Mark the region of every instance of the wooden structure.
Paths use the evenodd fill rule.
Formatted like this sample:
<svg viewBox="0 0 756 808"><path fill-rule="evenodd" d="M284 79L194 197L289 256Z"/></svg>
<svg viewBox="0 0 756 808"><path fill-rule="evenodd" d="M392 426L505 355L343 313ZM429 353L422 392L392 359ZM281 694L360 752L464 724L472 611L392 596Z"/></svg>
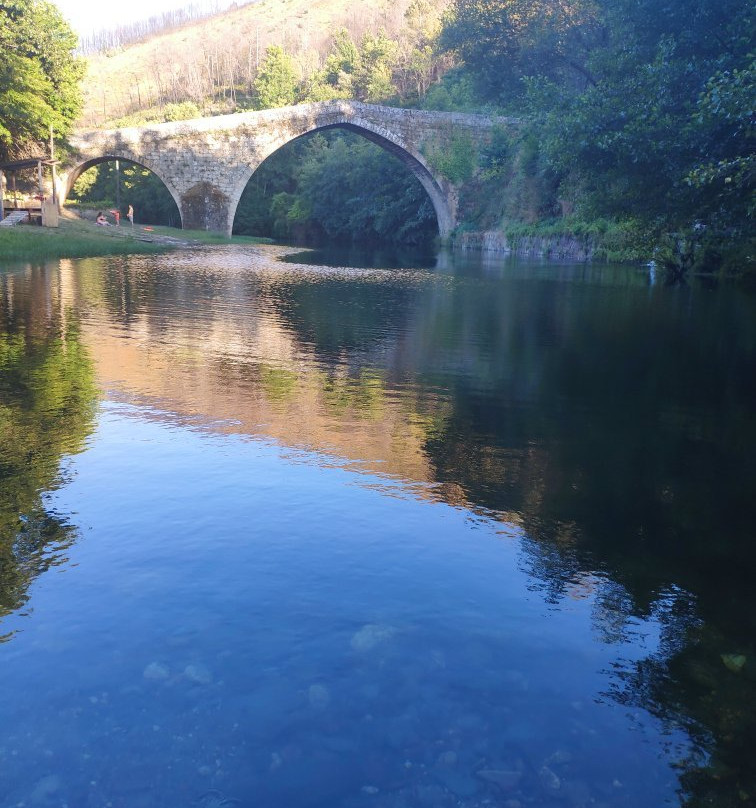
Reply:
<svg viewBox="0 0 756 808"><path fill-rule="evenodd" d="M57 227L57 216L52 215L51 207L57 212L56 185L55 166L59 164L57 160L40 157L35 157L0 164L0 196L2 195L3 177L8 174L9 182L8 182L12 205L6 208L4 197L0 206L0 221L8 213L15 210L24 210L28 212L30 221L37 219L39 223ZM39 201L38 205L29 205L18 207L17 172L36 169L38 192L36 197ZM46 203L43 180L43 167L49 167L52 174L52 198Z"/></svg>

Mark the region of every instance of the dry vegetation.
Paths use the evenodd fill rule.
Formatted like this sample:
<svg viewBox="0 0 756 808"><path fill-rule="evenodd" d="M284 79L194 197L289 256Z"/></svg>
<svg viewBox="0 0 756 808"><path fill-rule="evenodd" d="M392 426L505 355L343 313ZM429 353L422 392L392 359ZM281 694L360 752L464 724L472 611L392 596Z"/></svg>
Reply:
<svg viewBox="0 0 756 808"><path fill-rule="evenodd" d="M140 111L190 102L203 114L221 113L243 108L252 88L259 65L269 45L280 45L291 55L303 79L322 66L334 33L343 27L357 43L365 33L384 30L389 37L398 40L408 59L429 26L436 24L449 0L261 0L154 36L149 40L121 48L90 55L87 75L84 82L85 106L81 124L90 127L107 125Z"/></svg>

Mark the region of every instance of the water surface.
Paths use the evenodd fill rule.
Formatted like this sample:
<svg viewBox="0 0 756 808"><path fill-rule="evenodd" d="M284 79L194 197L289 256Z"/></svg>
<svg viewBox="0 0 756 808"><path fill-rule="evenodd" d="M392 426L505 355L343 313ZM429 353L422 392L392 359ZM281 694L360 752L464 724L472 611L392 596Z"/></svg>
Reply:
<svg viewBox="0 0 756 808"><path fill-rule="evenodd" d="M443 256L435 260L366 261L269 247L233 247L168 255L67 261L0 271L0 717L0 805L85 806L241 806L351 808L745 805L755 796L753 526L756 522L756 303L733 288L664 287L636 268L543 265Z"/></svg>

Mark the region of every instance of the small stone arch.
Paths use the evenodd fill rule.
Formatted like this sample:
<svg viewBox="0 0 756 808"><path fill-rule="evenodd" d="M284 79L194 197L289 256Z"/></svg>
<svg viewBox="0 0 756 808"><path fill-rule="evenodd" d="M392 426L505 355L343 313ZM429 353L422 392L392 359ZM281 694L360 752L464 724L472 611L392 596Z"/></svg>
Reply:
<svg viewBox="0 0 756 808"><path fill-rule="evenodd" d="M257 169L266 159L289 143L320 131L339 128L356 133L376 144L398 158L420 182L430 199L436 214L440 238L446 239L454 228L456 217L456 195L446 182L438 180L422 156L407 148L397 137L386 131L378 131L367 121L343 118L335 121L326 121L307 126L303 131L293 131L267 144L265 148L260 150L257 162L241 174L229 198L229 232L232 227L240 199L247 184Z"/></svg>
<svg viewBox="0 0 756 808"><path fill-rule="evenodd" d="M107 152L103 155L87 159L75 165L64 174L59 175L57 192L60 206L64 205L76 181L85 171L94 166L107 162L118 160L134 164L146 169L155 174L167 189L176 204L183 223L183 214L180 202L180 196L170 182L166 181L159 171L142 159L136 159L132 156L122 153Z"/></svg>

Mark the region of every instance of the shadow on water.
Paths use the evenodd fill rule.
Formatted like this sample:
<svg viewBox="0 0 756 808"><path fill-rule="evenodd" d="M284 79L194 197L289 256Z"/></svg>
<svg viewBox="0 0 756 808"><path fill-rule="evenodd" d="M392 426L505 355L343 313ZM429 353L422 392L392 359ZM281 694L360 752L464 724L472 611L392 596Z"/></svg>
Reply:
<svg viewBox="0 0 756 808"><path fill-rule="evenodd" d="M11 274L0 276L0 618L23 607L29 598L29 588L39 574L66 561L66 550L77 538L78 530L66 517L49 508L45 501L46 495L60 485L65 475L62 466L65 457L81 450L93 427L96 391L92 364L80 340L77 323L70 312L50 311L44 306L45 296L27 295ZM32 286L46 284L45 269L32 269Z"/></svg>
<svg viewBox="0 0 756 808"><path fill-rule="evenodd" d="M756 647L756 604L753 594L756 510L756 304L728 288L651 286L633 269L469 266L447 259L434 281L389 275L363 283L337 276L306 280L293 273L269 282L253 278L234 279L233 295L256 300L261 311L273 312L282 325L275 344L292 337L298 358L313 352L316 371L287 358L250 374L231 353L206 358L210 378L240 411L249 397L249 375L271 402L266 418L280 409L294 428L289 409L307 394L306 409L333 424L352 416L379 420L395 399L418 435L435 497L522 527L521 562L533 588L552 609L591 594L596 635L605 644L631 637L640 619L654 617L662 627L658 650L637 662L617 660L603 699L650 710L671 728L684 727L701 753L679 764L683 799L690 808L745 806L756 800ZM22 606L32 577L60 559L76 530L61 517L45 510L43 493L59 484L61 458L80 449L91 429L95 396L92 366L69 313L49 314L31 293L10 295L7 277L2 277L0 412L2 420L0 519L0 608L6 613ZM162 336L192 325L191 307L228 293L210 270L161 281L159 265L146 274L144 262L114 261L101 270L101 298L111 320L127 327L138 314L155 318L149 325ZM318 253L307 257L329 266L377 266L386 259L326 258ZM232 318L230 304L216 316ZM191 373L203 372L197 359Z"/></svg>
<svg viewBox="0 0 756 808"><path fill-rule="evenodd" d="M355 244L342 247L314 248L295 247L296 251L286 256L281 260L291 263L333 267L346 267L364 269L380 269L389 267L404 269L426 268L436 266L436 252L431 250L424 251L413 247L403 247L399 245L387 245L380 248L368 248Z"/></svg>

